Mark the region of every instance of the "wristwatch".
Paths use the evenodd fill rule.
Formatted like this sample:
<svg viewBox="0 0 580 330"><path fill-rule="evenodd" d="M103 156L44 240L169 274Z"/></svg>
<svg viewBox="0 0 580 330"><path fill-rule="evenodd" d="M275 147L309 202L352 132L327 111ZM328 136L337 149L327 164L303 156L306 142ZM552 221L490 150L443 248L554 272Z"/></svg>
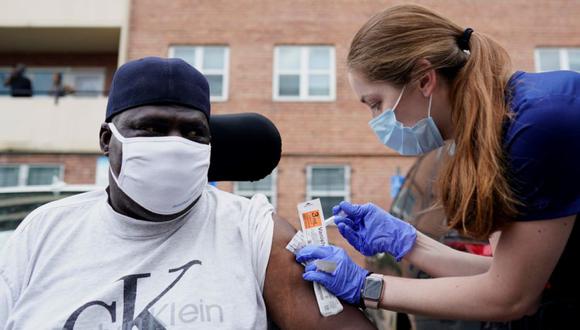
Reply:
<svg viewBox="0 0 580 330"><path fill-rule="evenodd" d="M369 274L365 279L364 285L362 289L362 293L361 295L363 299L365 307L370 308L377 309L383 295L383 287L384 285L383 276L379 274Z"/></svg>

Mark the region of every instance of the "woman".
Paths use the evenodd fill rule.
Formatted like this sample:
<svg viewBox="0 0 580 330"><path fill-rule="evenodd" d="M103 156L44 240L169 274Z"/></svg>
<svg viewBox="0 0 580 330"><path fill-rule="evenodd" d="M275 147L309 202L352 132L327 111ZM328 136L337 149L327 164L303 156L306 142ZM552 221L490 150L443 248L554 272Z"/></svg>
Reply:
<svg viewBox="0 0 580 330"><path fill-rule="evenodd" d="M445 140L453 140L452 155L440 175L440 197L451 227L475 238L490 239L494 257L478 256L456 251L416 231L411 225L396 218L372 204L356 205L344 202L334 208L338 230L358 251L367 256L386 251L398 260L404 258L436 279L410 279L372 274L353 263L344 251L336 247L305 247L296 255L299 263L322 259L338 262L338 268L331 274L320 271L312 263L305 268L304 279L322 284L345 302L367 306L448 319L479 320L521 320L512 323L513 328L557 328L578 317L579 281L573 280L572 263L578 256L579 229L574 227L580 208L580 74L566 71L533 74L521 72L511 73L507 52L492 39L471 29L464 29L430 10L415 5L405 5L388 9L371 18L354 37L348 57L349 81L355 93L372 112L371 127L385 145L405 155L421 154L443 146Z"/></svg>

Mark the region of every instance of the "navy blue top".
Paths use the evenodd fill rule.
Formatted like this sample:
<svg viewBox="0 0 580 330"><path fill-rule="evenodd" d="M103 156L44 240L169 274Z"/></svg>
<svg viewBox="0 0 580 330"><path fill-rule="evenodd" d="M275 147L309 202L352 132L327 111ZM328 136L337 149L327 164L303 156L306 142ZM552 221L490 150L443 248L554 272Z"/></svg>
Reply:
<svg viewBox="0 0 580 330"><path fill-rule="evenodd" d="M509 168L508 178L519 200L524 204L520 209L519 221L551 219L579 214L580 210L580 73L569 71L553 71L555 72L535 73L516 72L510 79L508 95L513 118L506 124L504 132L504 147L507 153Z"/></svg>

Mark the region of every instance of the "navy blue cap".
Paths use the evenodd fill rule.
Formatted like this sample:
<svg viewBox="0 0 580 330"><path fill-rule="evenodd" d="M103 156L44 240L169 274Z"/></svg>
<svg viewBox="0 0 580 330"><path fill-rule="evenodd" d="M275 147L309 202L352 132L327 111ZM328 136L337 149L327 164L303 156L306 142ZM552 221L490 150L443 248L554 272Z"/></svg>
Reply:
<svg viewBox="0 0 580 330"><path fill-rule="evenodd" d="M106 122L110 122L115 115L129 109L144 105L163 104L174 104L196 109L204 113L209 120L210 113L210 97L208 81L199 71L181 59L173 58L169 59L154 57L148 57L128 62L120 67L115 73L109 95L106 114Z"/></svg>

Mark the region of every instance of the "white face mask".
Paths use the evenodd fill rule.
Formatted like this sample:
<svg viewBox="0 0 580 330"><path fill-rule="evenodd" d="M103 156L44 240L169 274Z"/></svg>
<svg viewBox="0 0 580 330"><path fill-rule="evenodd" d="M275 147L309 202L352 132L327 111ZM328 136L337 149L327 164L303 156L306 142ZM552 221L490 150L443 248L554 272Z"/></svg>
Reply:
<svg viewBox="0 0 580 330"><path fill-rule="evenodd" d="M207 184L207 176L209 167L211 146L195 142L181 137L173 136L149 137L137 137L127 138L122 136L113 124L109 122L109 126L116 139L122 143L122 162L118 179L110 169L113 178L120 190L142 207L154 213L165 215L175 214L182 211L194 202L201 194Z"/></svg>

